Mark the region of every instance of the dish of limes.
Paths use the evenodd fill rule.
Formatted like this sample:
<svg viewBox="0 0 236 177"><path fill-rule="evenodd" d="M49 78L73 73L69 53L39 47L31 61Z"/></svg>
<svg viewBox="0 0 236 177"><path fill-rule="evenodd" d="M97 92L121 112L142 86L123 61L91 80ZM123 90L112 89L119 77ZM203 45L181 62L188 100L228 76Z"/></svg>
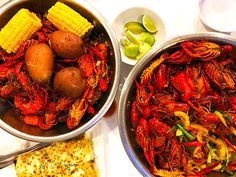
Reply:
<svg viewBox="0 0 236 177"><path fill-rule="evenodd" d="M161 42L165 40L166 36L166 31L164 23L161 17L153 10L149 8L145 7L131 7L121 12L115 19L112 24L112 27L116 35L120 45L121 56L122 62L130 65L134 65L143 58L143 57L154 45L158 45Z"/></svg>
<svg viewBox="0 0 236 177"><path fill-rule="evenodd" d="M122 38L121 41L124 48L124 54L126 57L134 59L139 60L149 51L154 44L155 42L155 37L152 35L154 34L158 31L156 26L149 16L144 15L140 17L141 19L141 23L136 21L127 22L124 26L124 33Z"/></svg>

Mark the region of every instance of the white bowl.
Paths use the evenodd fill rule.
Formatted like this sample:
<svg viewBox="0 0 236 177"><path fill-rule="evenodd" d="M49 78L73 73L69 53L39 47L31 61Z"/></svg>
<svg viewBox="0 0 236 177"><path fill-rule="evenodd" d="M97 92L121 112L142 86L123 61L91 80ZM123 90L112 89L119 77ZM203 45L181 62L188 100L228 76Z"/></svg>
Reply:
<svg viewBox="0 0 236 177"><path fill-rule="evenodd" d="M136 21L138 21L139 17L143 15L150 17L155 24L158 30L157 33L154 34L155 40L155 44L151 47L153 47L163 41L166 37L166 31L164 23L162 19L157 13L150 9L146 7L132 7L123 11L117 16L112 25L113 30L115 33L119 42L120 46L122 62L123 62L130 65L135 65L137 62L137 60L133 59L131 59L125 56L124 53L123 47L120 41L121 40L124 26L127 22Z"/></svg>
<svg viewBox="0 0 236 177"><path fill-rule="evenodd" d="M236 23L234 22L236 18L236 1L234 0L199 0L199 11L200 17L203 23L207 26L214 30L221 32L232 32L236 31Z"/></svg>

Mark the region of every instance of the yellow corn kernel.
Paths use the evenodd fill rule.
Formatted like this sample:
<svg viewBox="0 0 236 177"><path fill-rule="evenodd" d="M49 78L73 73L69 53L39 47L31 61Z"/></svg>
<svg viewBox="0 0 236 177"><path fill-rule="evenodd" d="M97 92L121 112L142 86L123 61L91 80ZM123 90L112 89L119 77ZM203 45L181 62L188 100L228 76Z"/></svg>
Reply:
<svg viewBox="0 0 236 177"><path fill-rule="evenodd" d="M87 19L82 16L77 12L68 6L60 2L58 2L48 10L47 19L55 26L59 29L59 30L72 32L82 38L82 37L94 27Z"/></svg>
<svg viewBox="0 0 236 177"><path fill-rule="evenodd" d="M31 12L27 9L22 8L17 12L1 30L0 33L0 47L1 47L7 51L7 53L15 53L21 44L31 38L32 35L42 26L40 18L38 18L35 14Z"/></svg>

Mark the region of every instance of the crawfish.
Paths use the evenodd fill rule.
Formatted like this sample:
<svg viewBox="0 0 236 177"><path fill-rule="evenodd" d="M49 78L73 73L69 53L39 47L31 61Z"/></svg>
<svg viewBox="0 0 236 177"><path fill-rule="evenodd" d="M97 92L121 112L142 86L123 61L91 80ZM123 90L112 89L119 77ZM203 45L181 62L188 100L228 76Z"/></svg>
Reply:
<svg viewBox="0 0 236 177"><path fill-rule="evenodd" d="M227 100L235 111L236 111L236 97L231 97L233 98L228 98Z"/></svg>
<svg viewBox="0 0 236 177"><path fill-rule="evenodd" d="M152 144L154 148L154 154L161 154L164 150L166 143L167 138L173 136L173 132L168 132L170 129L170 127L166 124L164 122L160 121L159 120L155 118L150 118L148 122L148 127L150 134Z"/></svg>
<svg viewBox="0 0 236 177"><path fill-rule="evenodd" d="M209 80L208 79L203 72L198 79L197 77L196 84L196 85L199 95L198 99L199 98L204 98L212 91Z"/></svg>
<svg viewBox="0 0 236 177"><path fill-rule="evenodd" d="M4 68L0 68L0 81L5 81L11 77L12 75L13 77L14 69L15 68L10 67L6 67Z"/></svg>
<svg viewBox="0 0 236 177"><path fill-rule="evenodd" d="M155 162L154 154L154 150L149 135L148 123L146 119L141 118L139 121L138 125L135 132L138 143L142 148L146 159L148 162L151 168L152 169L156 169Z"/></svg>
<svg viewBox="0 0 236 177"><path fill-rule="evenodd" d="M23 116L22 119L23 120L25 124L33 126L38 126L39 125L39 121L40 117L38 116L34 116L30 115L32 116Z"/></svg>
<svg viewBox="0 0 236 177"><path fill-rule="evenodd" d="M18 84L15 82L8 81L6 85L2 86L1 84L0 89L0 96L6 98L8 98L14 96L14 94L16 94L19 90L20 89Z"/></svg>
<svg viewBox="0 0 236 177"><path fill-rule="evenodd" d="M102 93L101 90L100 90L97 88L91 88L89 92L88 99L88 103L89 101L90 105L92 105L102 97Z"/></svg>
<svg viewBox="0 0 236 177"><path fill-rule="evenodd" d="M43 27L41 28L41 32L42 31L46 34L50 34L58 29L50 22L44 18L41 18L41 23L42 21Z"/></svg>
<svg viewBox="0 0 236 177"><path fill-rule="evenodd" d="M74 100L68 97L64 96L65 97L60 98L57 102L55 109L55 112L58 113L64 110L70 109L69 108L69 107L72 103L73 101Z"/></svg>
<svg viewBox="0 0 236 177"><path fill-rule="evenodd" d="M31 80L30 78L25 72L21 71L21 69L24 64L23 62L18 62L20 63L17 63L14 69L14 73L16 76L18 83L21 85L22 89L26 91L26 92L30 92L34 89L33 88L31 84Z"/></svg>
<svg viewBox="0 0 236 177"><path fill-rule="evenodd" d="M231 73L221 65L219 63L215 62L204 62L204 67L205 71L210 79L220 88L223 89L235 89L235 82L233 78Z"/></svg>
<svg viewBox="0 0 236 177"><path fill-rule="evenodd" d="M48 36L42 31L37 31L36 34L38 38L38 42L41 43L46 43L48 40Z"/></svg>
<svg viewBox="0 0 236 177"><path fill-rule="evenodd" d="M212 42L206 41L202 40L204 41L189 41L181 43L181 46L183 49L189 56L194 58L195 60L196 58L204 61L208 61L213 59L217 57L221 54L221 47L217 44Z"/></svg>
<svg viewBox="0 0 236 177"><path fill-rule="evenodd" d="M204 109L197 101L197 106L196 106L190 101L188 101L188 105L196 111L199 117L199 119L200 119L204 122L213 123L217 123L221 122L221 121L217 115L208 111L205 107Z"/></svg>
<svg viewBox="0 0 236 177"><path fill-rule="evenodd" d="M149 136L151 137L151 141L153 145L154 149L154 154L156 155L160 154L164 151L167 139L167 137L163 136L153 135Z"/></svg>
<svg viewBox="0 0 236 177"><path fill-rule="evenodd" d="M155 84L158 89L158 90L162 90L166 87L168 87L167 74L167 68L166 64L164 64L162 63L159 67L154 76L154 80Z"/></svg>
<svg viewBox="0 0 236 177"><path fill-rule="evenodd" d="M159 107L152 107L152 111L158 111L156 112L160 111L166 114L167 115L173 115L175 111L187 112L185 113L189 112L190 108L186 103L179 102L173 101L166 101L161 103L157 106Z"/></svg>
<svg viewBox="0 0 236 177"><path fill-rule="evenodd" d="M98 88L103 92L105 92L108 88L109 79L108 68L107 62L108 60L108 49L106 45L102 43L101 43L96 46L92 48L94 53L100 60L98 60L96 64L95 71L96 75L99 76L100 80L99 78Z"/></svg>
<svg viewBox="0 0 236 177"><path fill-rule="evenodd" d="M199 99L200 103L203 105L207 104L211 104L213 106L219 108L217 107L222 107L223 105L223 100L221 96L218 92L212 90L212 91L209 92L206 96Z"/></svg>
<svg viewBox="0 0 236 177"><path fill-rule="evenodd" d="M51 113L45 113L43 117L38 116L34 115L29 115L23 116L22 120L28 125L34 126L38 126L40 128L44 130L47 130L51 128L55 125L56 125L58 121L56 119L56 115Z"/></svg>
<svg viewBox="0 0 236 177"><path fill-rule="evenodd" d="M163 153L159 155L159 163L162 168L167 169L172 169L179 168L181 166L182 158L182 154L183 150L176 137L173 137L168 139L167 144L165 148Z"/></svg>
<svg viewBox="0 0 236 177"><path fill-rule="evenodd" d="M43 102L47 102L47 91L42 88L38 86L38 90L36 90L34 86L30 84L30 77L26 75L26 73L20 70L23 64L22 62L21 62L17 64L15 68L15 75L16 73L18 83L20 84L24 92L16 94L14 97L14 103L17 108L21 110L22 114L26 115L38 113L37 112L40 110L46 106L44 105L47 104ZM44 99L42 98L43 96L44 98Z"/></svg>
<svg viewBox="0 0 236 177"><path fill-rule="evenodd" d="M9 78L14 71L15 70L14 67L17 63L18 62L14 60L12 61L7 61L1 64L0 65L0 80L4 80Z"/></svg>
<svg viewBox="0 0 236 177"><path fill-rule="evenodd" d="M95 72L98 79L98 86L99 90L103 91L101 92L106 92L108 88L109 85L108 84L110 79L109 78L108 70L108 66L106 62L104 61L99 61L101 60L97 61L95 69Z"/></svg>
<svg viewBox="0 0 236 177"><path fill-rule="evenodd" d="M178 102L178 97L177 97L174 95L172 95L164 93L156 93L153 97L153 101L155 101L155 105L152 105L151 107L151 111L154 112L161 112L167 115L173 115L175 111L189 112L190 108L186 103Z"/></svg>
<svg viewBox="0 0 236 177"><path fill-rule="evenodd" d="M139 85L137 81L135 81L136 87L137 87L136 102L139 107L145 106L149 104L151 97L153 96L154 90L153 86L149 83L146 84L148 85Z"/></svg>
<svg viewBox="0 0 236 177"><path fill-rule="evenodd" d="M160 104L166 104L170 101L178 101L179 97L180 96L176 96L174 92L174 94L171 94L163 92L155 92L153 96L153 100L155 105Z"/></svg>
<svg viewBox="0 0 236 177"><path fill-rule="evenodd" d="M143 85L144 83L144 85L151 82L155 69L162 63L165 61L168 55L168 53L164 53L164 54L160 56L161 57L157 59L150 64L149 67L146 68L142 73L140 79L141 81L139 82Z"/></svg>
<svg viewBox="0 0 236 177"><path fill-rule="evenodd" d="M44 115L44 117L40 118L39 119L38 125L41 129L46 130L50 129L51 128L58 123L58 120L56 119L57 115L53 113L47 113L47 111Z"/></svg>
<svg viewBox="0 0 236 177"><path fill-rule="evenodd" d="M10 54L8 55L4 55L2 56L2 60L7 61L15 61L19 60L18 61L23 58L24 55L27 48L36 43L39 43L35 40L32 39L27 41L23 43L22 43L14 55Z"/></svg>
<svg viewBox="0 0 236 177"><path fill-rule="evenodd" d="M17 93L14 97L14 105L19 109L20 109L22 114L26 115L35 114L43 108L44 104L42 98L35 92L37 91L31 90L32 92L30 93L34 95L30 95L26 92L21 93Z"/></svg>
<svg viewBox="0 0 236 177"><path fill-rule="evenodd" d="M135 130L137 126L139 118L139 113L136 105L136 101L133 101L131 107L131 112L130 113L132 125L133 129Z"/></svg>
<svg viewBox="0 0 236 177"><path fill-rule="evenodd" d="M183 50L179 50L170 55L167 59L167 63L176 64L189 64L191 62L193 58L191 56L187 55L187 53Z"/></svg>
<svg viewBox="0 0 236 177"><path fill-rule="evenodd" d="M69 116L67 120L67 126L69 129L73 129L74 128L78 125L81 119L85 113L89 106L89 103L87 98L89 94L91 88L89 87L88 87L83 94L81 99L77 99L74 104L73 104L71 109L69 111Z"/></svg>
<svg viewBox="0 0 236 177"><path fill-rule="evenodd" d="M88 78L94 75L94 67L93 54L90 48L89 49L88 48L89 52L81 57L79 58L78 63L78 67L80 67L83 73L83 76L86 78Z"/></svg>
<svg viewBox="0 0 236 177"><path fill-rule="evenodd" d="M103 43L101 43L96 46L92 48L94 53L102 60L100 61L107 62L108 58L108 50L107 46Z"/></svg>
<svg viewBox="0 0 236 177"><path fill-rule="evenodd" d="M58 123L57 115L62 111L68 109L71 104L73 100L67 97L62 97L56 102L51 102L47 104L47 107L43 116L39 116L33 115L32 116L28 115L23 117L23 120L26 124L40 127L41 129L46 130L50 129Z"/></svg>
<svg viewBox="0 0 236 177"><path fill-rule="evenodd" d="M151 134L162 136L170 138L170 137L174 137L175 136L173 131L169 131L171 130L171 127L165 123L155 118L150 118L152 119L149 119L148 123L148 127Z"/></svg>
<svg viewBox="0 0 236 177"><path fill-rule="evenodd" d="M175 76L171 78L172 83L175 88L182 93L181 98L184 102L188 101L193 95L193 92L196 92L196 88L195 84L194 84L192 79L187 75L185 71L180 71L182 72L178 72Z"/></svg>
<svg viewBox="0 0 236 177"><path fill-rule="evenodd" d="M99 86L99 88L102 92L106 92L108 88L109 79L105 78L102 77L99 81L98 88Z"/></svg>
<svg viewBox="0 0 236 177"><path fill-rule="evenodd" d="M21 72L17 74L17 80L20 85L21 85L22 89L28 92L31 92L33 89L33 85L31 83L31 79L25 74L27 73Z"/></svg>
<svg viewBox="0 0 236 177"><path fill-rule="evenodd" d="M209 80L208 79L202 71L202 65L200 64L194 64L190 67L186 67L186 71L188 78L192 78L188 80L190 85L192 89L192 97L196 99L202 98L206 96L210 91L212 91Z"/></svg>

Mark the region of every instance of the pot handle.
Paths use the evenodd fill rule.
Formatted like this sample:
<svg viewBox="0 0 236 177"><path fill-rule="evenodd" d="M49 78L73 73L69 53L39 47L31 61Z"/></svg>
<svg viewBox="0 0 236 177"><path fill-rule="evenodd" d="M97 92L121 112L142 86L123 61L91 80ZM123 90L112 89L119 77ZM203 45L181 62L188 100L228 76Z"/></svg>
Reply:
<svg viewBox="0 0 236 177"><path fill-rule="evenodd" d="M24 149L7 155L1 155L0 158L0 169L1 169L13 163L19 155L29 152L37 150L45 147L50 145L52 143L39 143L35 145Z"/></svg>

